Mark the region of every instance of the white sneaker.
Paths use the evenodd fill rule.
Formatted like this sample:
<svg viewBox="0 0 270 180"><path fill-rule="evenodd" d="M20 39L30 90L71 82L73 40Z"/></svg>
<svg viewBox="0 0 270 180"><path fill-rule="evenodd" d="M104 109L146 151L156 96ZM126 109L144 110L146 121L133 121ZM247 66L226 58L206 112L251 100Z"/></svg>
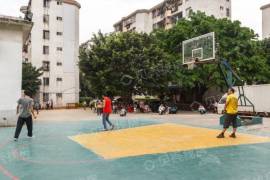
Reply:
<svg viewBox="0 0 270 180"><path fill-rule="evenodd" d="M16 142L18 141L18 138L16 138L12 139Z"/></svg>
<svg viewBox="0 0 270 180"><path fill-rule="evenodd" d="M36 136L29 137L31 136L27 136L27 139L34 139L35 137Z"/></svg>

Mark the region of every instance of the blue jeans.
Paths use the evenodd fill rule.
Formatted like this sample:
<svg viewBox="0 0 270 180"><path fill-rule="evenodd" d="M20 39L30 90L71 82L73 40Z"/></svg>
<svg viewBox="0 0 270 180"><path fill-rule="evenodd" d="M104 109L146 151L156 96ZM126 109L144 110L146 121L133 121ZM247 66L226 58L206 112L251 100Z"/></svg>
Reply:
<svg viewBox="0 0 270 180"><path fill-rule="evenodd" d="M102 118L104 129L107 130L107 122L110 126L114 125L109 121L109 115L111 114L107 113L103 113Z"/></svg>

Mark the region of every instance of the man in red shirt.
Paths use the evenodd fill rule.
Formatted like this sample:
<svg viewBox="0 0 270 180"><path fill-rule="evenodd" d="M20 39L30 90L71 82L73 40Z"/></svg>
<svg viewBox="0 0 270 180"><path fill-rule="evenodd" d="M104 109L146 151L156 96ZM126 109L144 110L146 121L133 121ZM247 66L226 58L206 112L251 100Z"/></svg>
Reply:
<svg viewBox="0 0 270 180"><path fill-rule="evenodd" d="M111 126L111 130L113 130L115 126L110 122L109 117L112 112L112 105L111 105L112 103L110 98L106 96L103 96L103 115L102 117L104 129L106 131L108 131L107 127L107 123Z"/></svg>

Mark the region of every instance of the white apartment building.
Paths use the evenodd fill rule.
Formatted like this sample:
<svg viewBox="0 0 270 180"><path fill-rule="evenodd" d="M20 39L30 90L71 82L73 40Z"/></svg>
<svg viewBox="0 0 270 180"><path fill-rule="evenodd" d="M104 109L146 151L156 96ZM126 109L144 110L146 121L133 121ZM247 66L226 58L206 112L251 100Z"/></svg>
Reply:
<svg viewBox="0 0 270 180"><path fill-rule="evenodd" d="M27 52L25 55L25 60L31 63L38 68L42 67L44 72L41 78L42 83L39 94L36 98L40 101L43 106L49 101L53 101L54 107L64 107L68 104L74 104L79 102L79 70L78 66L79 48L79 16L80 4L74 0L30 0L28 6L22 7L21 10L25 14L25 18L31 19L34 24L33 28L31 32L31 36L25 49Z"/></svg>
<svg viewBox="0 0 270 180"><path fill-rule="evenodd" d="M208 15L213 15L217 18L231 18L231 0L206 0L208 1L202 0L165 0L159 4L148 10L138 10L129 15L118 22L114 26L116 32L120 32L133 31L149 33L153 31L156 28L163 28L167 29L172 27L178 20L188 17L191 12L195 12L199 11L204 12Z"/></svg>
<svg viewBox="0 0 270 180"><path fill-rule="evenodd" d="M270 38L270 4L266 4L268 5L265 5L261 7L262 13L262 36L263 40L265 38Z"/></svg>
<svg viewBox="0 0 270 180"><path fill-rule="evenodd" d="M22 53L23 45L26 41L30 33L32 27L32 23L19 18L0 15L0 83L0 97L1 101L0 106L0 126L6 125L10 126L16 124L16 112L17 100L21 97L22 75L22 69L23 55Z"/></svg>
<svg viewBox="0 0 270 180"><path fill-rule="evenodd" d="M150 33L152 30L151 26L148 25L151 24L152 24L152 20L149 17L149 10L143 9L142 9L134 12L128 16L124 18L120 21L114 25L116 31L125 32L131 30L135 30L138 32L145 32Z"/></svg>

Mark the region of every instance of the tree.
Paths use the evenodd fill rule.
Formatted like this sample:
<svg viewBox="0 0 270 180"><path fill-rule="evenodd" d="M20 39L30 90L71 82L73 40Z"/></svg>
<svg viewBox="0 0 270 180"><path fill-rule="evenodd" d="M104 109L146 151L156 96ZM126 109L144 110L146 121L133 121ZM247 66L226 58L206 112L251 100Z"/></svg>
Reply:
<svg viewBox="0 0 270 180"><path fill-rule="evenodd" d="M268 65L270 66L270 38L266 39L264 39L261 43L263 54L266 58L267 60Z"/></svg>
<svg viewBox="0 0 270 180"><path fill-rule="evenodd" d="M159 47L174 57L174 62L180 65L182 64L179 60L181 59L182 43L185 40L211 32L215 32L217 42L219 46L218 53L220 57L226 59L232 64L233 68L246 83L249 84L267 83L270 79L270 68L258 42L257 36L252 29L241 27L241 23L238 21L232 21L228 19L217 19L213 16L207 16L203 13L199 12L191 15L189 19L180 20L174 27L168 30L159 29L153 32L153 36L157 38L159 43ZM201 98L205 91L210 87L214 86L225 87L225 83L218 69L217 64L209 64L205 65L201 65L192 71L182 68L179 69L179 75L173 82L180 85L187 95L189 92L197 94L196 98Z"/></svg>
<svg viewBox="0 0 270 180"><path fill-rule="evenodd" d="M207 89L214 86L225 88L225 82L220 72L217 64L209 64L201 65L193 70L188 70L182 67L182 41L211 32L215 32L218 45L218 56L229 61L233 68L242 79L248 84L270 83L270 78L269 41L259 41L257 36L251 28L242 27L240 21L232 21L228 19L217 19L213 16L207 16L200 12L191 14L190 18L178 21L176 25L169 30L161 29L156 30L149 35L132 32L118 33L114 33L105 35L101 33L96 34L92 39L81 46L80 51L80 60L79 65L81 71L84 75L83 81L93 94L99 96L110 90L113 95L131 96L132 93L154 94L156 95L168 93L168 84L177 85L171 87L181 87L182 94L192 97L195 100L200 100Z"/></svg>
<svg viewBox="0 0 270 180"><path fill-rule="evenodd" d="M133 93L152 94L157 94L166 91L168 86L168 82L172 79L172 74L168 73L169 72L163 69L170 66L170 58L163 50L158 47L154 37L149 35L132 32L128 32L124 33L114 33L106 35L99 33L95 35L91 40L80 47L80 60L79 64L81 72L84 74L84 78L91 84L91 91L98 96L100 96L108 91L112 93L112 95L118 95L131 97Z"/></svg>
<svg viewBox="0 0 270 180"><path fill-rule="evenodd" d="M37 69L36 67L33 67L31 63L23 63L22 68L22 89L30 93L28 94L31 96L32 96L36 95L39 89L40 84L41 86L41 80L40 82L39 78L42 74L42 70L41 68Z"/></svg>

